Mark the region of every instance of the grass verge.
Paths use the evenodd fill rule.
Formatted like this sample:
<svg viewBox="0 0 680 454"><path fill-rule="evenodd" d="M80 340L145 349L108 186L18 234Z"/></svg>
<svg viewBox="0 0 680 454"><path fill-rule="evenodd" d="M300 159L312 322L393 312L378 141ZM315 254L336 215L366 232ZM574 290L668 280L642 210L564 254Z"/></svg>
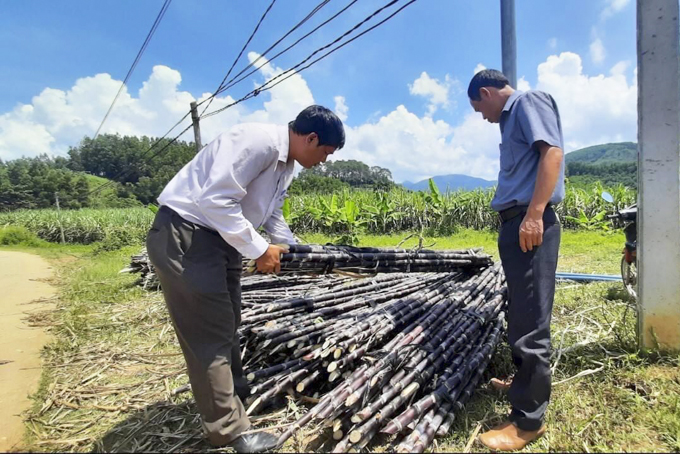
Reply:
<svg viewBox="0 0 680 454"><path fill-rule="evenodd" d="M117 273L139 249L133 246L118 251L94 253L95 247L54 246L47 248L20 247L23 251L39 253L55 263L61 291L58 309L51 321L56 340L44 350L46 366L40 391L34 396L35 404L27 416L28 449L43 451L206 451L211 448L202 438L200 424L190 393L173 394L174 389L187 383L184 364L160 294L145 292L134 285L135 277ZM526 451L680 451L680 376L677 357L640 356L635 349L634 314L630 312L619 283L582 285L562 284L558 289L553 313L554 381L552 401L546 418L550 429L544 438L528 447ZM563 237L559 269L567 271L617 273L622 236L568 231ZM505 397L482 386L457 420L449 436L435 441L434 451L484 450L471 436L501 420L508 408ZM481 246L497 258L494 233L462 230L456 237L425 239L426 246L436 240L435 248L457 248ZM287 398L288 404L254 419L255 427L274 425L303 413L304 405ZM284 446L287 451L303 450L328 433L305 430ZM502 345L495 356L487 376L508 374L512 369L508 348ZM403 235L361 237L361 245L393 246L403 239ZM323 243L329 238L317 235L305 235L305 241ZM385 444L369 446L374 451L389 450L388 439Z"/></svg>

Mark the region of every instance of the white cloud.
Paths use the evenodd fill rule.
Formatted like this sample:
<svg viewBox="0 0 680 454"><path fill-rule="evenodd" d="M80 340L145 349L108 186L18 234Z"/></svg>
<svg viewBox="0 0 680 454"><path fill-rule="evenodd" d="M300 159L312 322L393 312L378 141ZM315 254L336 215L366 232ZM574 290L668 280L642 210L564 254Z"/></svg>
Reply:
<svg viewBox="0 0 680 454"><path fill-rule="evenodd" d="M437 79L431 78L426 72L422 72L418 79L413 82L413 84L409 84L409 92L414 95L423 96L429 100L428 111L428 116L432 116L439 107L449 108L449 93L452 86L458 83L451 79L448 73L445 77L445 81L441 82Z"/></svg>
<svg viewBox="0 0 680 454"><path fill-rule="evenodd" d="M486 67L486 66L481 63L478 63L475 67L473 71L473 75L476 74L481 71L487 68Z"/></svg>
<svg viewBox="0 0 680 454"><path fill-rule="evenodd" d="M590 45L590 54L591 58L594 63L598 64L603 62L606 56L606 51L603 43L600 38L595 38Z"/></svg>
<svg viewBox="0 0 680 454"><path fill-rule="evenodd" d="M610 70L610 74L615 76L618 75L624 75L625 77L625 72L627 71L630 66L631 62L627 60L623 61L621 61L615 64Z"/></svg>
<svg viewBox="0 0 680 454"><path fill-rule="evenodd" d="M349 108L345 103L345 98L342 96L335 96L334 98L335 106L334 111L341 121L345 122L348 117L348 112Z"/></svg>
<svg viewBox="0 0 680 454"><path fill-rule="evenodd" d="M521 91L527 91L531 89L531 87L529 83L525 78L523 75L518 81L517 84L517 89Z"/></svg>
<svg viewBox="0 0 680 454"><path fill-rule="evenodd" d="M554 38L550 38L547 43L549 48L553 50L557 48L557 44L558 44L557 38L553 37Z"/></svg>
<svg viewBox="0 0 680 454"><path fill-rule="evenodd" d="M635 79L629 84L623 74L600 75L590 76L583 74L582 61L579 55L565 51L558 56L554 55L538 66L538 82L536 88L548 92L555 98L559 108L562 121L566 151L601 143L624 141L634 141L637 133L637 88Z"/></svg>
<svg viewBox="0 0 680 454"><path fill-rule="evenodd" d="M441 120L436 121L427 116L419 117L401 105L375 122L364 124L354 128L346 128L347 140L345 148L337 153L334 159L358 159L370 165L386 167L392 171L394 179L399 182L406 180L416 181L430 176L454 173L461 173L495 180L498 170L498 145L500 138L498 127L487 123L476 113L469 113L460 125L455 127Z"/></svg>
<svg viewBox="0 0 680 454"><path fill-rule="evenodd" d="M630 2L630 0L607 0L606 2L607 6L603 9L600 15L600 20L605 20L617 13L623 10Z"/></svg>
<svg viewBox="0 0 680 454"><path fill-rule="evenodd" d="M14 110L0 116L0 159L7 160L44 153L52 155L64 155L70 146L76 146L84 136L93 136L122 82L113 79L107 74L99 74L94 76L78 79L72 88L66 91L47 88L33 98L31 104L17 106ZM154 67L148 80L144 82L136 97L124 88L101 133L118 133L122 135L161 136L189 110L189 104L196 99L188 92L179 90L181 76L179 72L166 66L159 65ZM249 110L241 103L218 115L201 120L202 140L206 143L238 122L251 121L271 122L284 124L291 120L304 108L314 103L314 99L304 79L298 74L259 96L267 99L259 110ZM227 96L214 98L209 111L213 111L234 102L234 98ZM283 71L267 63L260 71L265 80L269 80ZM171 134L172 138L191 122L187 119ZM188 131L181 139L193 140L192 132ZM205 93L197 100L202 101L209 97L211 93ZM247 56L253 61L258 57L252 53ZM205 104L199 107L199 114L203 111Z"/></svg>
<svg viewBox="0 0 680 454"><path fill-rule="evenodd" d="M336 154L335 159L355 159L390 169L397 181L416 180L435 175L459 173L490 179L497 179L500 135L498 125L489 124L467 106L467 94L454 90L456 83L449 77L442 82L423 74L409 87L415 96L424 96L437 107L453 103L456 97L465 100L467 114L456 123L433 119L431 115L418 116L403 106L374 106L384 109L374 113L368 121L355 127L346 126L347 136L346 146ZM637 127L636 69L630 84L624 76L630 62L618 62L609 73L591 76L583 73L581 56L566 52L551 56L538 66L536 88L554 95L560 109L567 151L594 144L635 139ZM105 73L77 80L72 88L65 91L47 88L30 102L0 116L0 158L5 160L42 153L63 154L86 135L92 136L121 83ZM180 89L181 77L179 71L157 65L138 93L123 92L103 131L134 135L160 136L185 113L194 96ZM206 143L236 123L247 121L262 121L286 124L303 108L314 103L314 96L301 75L297 74L270 91L263 92L247 106L240 104L220 114L201 121L203 142ZM269 64L260 71L257 85L281 73L281 69ZM349 109L343 96L335 96L335 112L346 118ZM210 107L210 111L229 105L234 99L228 95L216 98ZM531 87L523 76L518 82L519 89L526 90ZM197 98L204 101L210 94L205 93ZM183 139L193 140L190 130ZM253 61L257 56L252 54L248 56Z"/></svg>

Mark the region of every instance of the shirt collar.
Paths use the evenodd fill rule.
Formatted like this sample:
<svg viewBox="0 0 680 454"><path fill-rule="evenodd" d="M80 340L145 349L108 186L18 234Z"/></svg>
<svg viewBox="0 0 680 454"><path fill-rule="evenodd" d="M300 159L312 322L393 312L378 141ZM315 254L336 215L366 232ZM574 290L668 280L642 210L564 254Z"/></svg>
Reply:
<svg viewBox="0 0 680 454"><path fill-rule="evenodd" d="M279 156L278 159L280 162L287 163L289 154L289 129L288 125L278 126L279 138L279 143L277 147Z"/></svg>
<svg viewBox="0 0 680 454"><path fill-rule="evenodd" d="M511 111L510 110L517 99L523 92L519 90L515 90L509 97L506 102L503 108L503 112Z"/></svg>

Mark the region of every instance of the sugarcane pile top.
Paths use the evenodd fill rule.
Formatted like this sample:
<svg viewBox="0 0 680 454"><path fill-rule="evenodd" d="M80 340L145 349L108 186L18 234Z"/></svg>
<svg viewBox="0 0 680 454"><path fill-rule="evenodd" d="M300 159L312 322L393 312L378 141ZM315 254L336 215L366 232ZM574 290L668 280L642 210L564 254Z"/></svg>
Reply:
<svg viewBox="0 0 680 454"><path fill-rule="evenodd" d="M490 256L482 252L481 248L462 250L442 250L386 248L359 247L332 245L281 245L289 251L281 255L281 272L278 277L306 275L322 275L332 273L343 273L347 275L361 275L387 273L442 272L467 269L472 270L486 267L493 264ZM120 272L140 273L139 285L148 290L160 290L160 284L145 248L139 254L131 256L131 264ZM243 260L243 268L246 276L254 275L255 271L254 261ZM282 279L281 285L272 285L272 287L284 287Z"/></svg>
<svg viewBox="0 0 680 454"><path fill-rule="evenodd" d="M446 434L455 416L472 394L480 380L503 330L503 313L506 297L503 274L498 266L449 273L383 274L317 290L303 297L295 297L252 306L243 312L241 335L245 372L251 386L251 395L245 402L248 414L265 411L287 392L294 392L307 401L316 399L318 403L280 435L279 447L300 428L316 424L328 427L328 433L336 441L335 452L364 449L379 432L400 435L392 449L404 452L422 452L436 436Z"/></svg>
<svg viewBox="0 0 680 454"><path fill-rule="evenodd" d="M292 273L286 276L276 275L248 275L243 277L241 281L243 296L243 305L247 307L248 303L268 302L308 293L318 285L322 289L334 285L339 285L351 279L345 276L334 275L324 278L310 274L302 275ZM119 272L124 273L140 273L138 284L148 290L160 290L160 283L155 273L153 265L150 261L147 251L143 249L140 253L132 256L130 265Z"/></svg>
<svg viewBox="0 0 680 454"><path fill-rule="evenodd" d="M411 272L441 272L489 266L492 262L491 257L481 252L481 249L458 250L440 250L387 248L359 247L336 245L282 245L287 251L281 255L281 273L304 273L327 274L336 270L360 274L365 274ZM254 269L254 261L250 261L245 271L253 273Z"/></svg>

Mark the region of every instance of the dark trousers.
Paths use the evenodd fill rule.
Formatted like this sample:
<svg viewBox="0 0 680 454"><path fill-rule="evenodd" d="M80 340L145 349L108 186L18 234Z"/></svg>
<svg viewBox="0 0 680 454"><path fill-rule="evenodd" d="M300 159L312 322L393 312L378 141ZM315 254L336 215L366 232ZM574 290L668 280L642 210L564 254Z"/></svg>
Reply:
<svg viewBox="0 0 680 454"><path fill-rule="evenodd" d="M147 236L147 251L160 280L165 300L174 328L187 364L188 373L195 400L210 442L217 447L230 442L251 426L238 393L247 393L247 385L242 372L238 332L241 315L241 255L224 241L217 233L186 221L169 208L161 207Z"/></svg>
<svg viewBox="0 0 680 454"><path fill-rule="evenodd" d="M555 288L555 278L561 234L561 228L557 217L552 209L548 206L543 215L544 231L542 245L530 251L522 252L519 245L519 229L525 214L517 216L502 223L498 243L500 255L507 282L509 299L508 308L508 337L514 363L517 369L508 395L512 408L510 419L522 430L536 430L541 426L551 393L550 348L550 326Z"/></svg>

